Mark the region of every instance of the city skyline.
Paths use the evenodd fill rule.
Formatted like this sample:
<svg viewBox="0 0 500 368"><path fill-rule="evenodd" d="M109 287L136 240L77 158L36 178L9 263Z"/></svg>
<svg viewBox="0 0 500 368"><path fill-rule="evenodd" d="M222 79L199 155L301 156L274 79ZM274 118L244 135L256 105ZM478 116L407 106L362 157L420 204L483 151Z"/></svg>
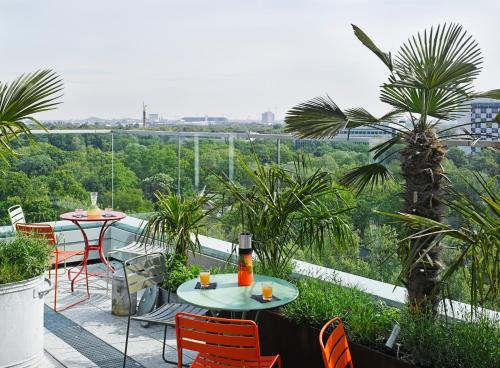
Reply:
<svg viewBox="0 0 500 368"><path fill-rule="evenodd" d="M412 34L448 20L460 23L478 41L483 53L483 71L476 83L478 91L496 87L494 81L500 80L500 70L493 67L500 61L500 47L492 29L500 10L500 3L491 1L421 1L369 0L255 1L242 3L231 1L148 1L144 2L120 1L69 3L60 0L38 1L19 0L15 2L0 0L0 20L3 30L0 34L0 53L10 56L2 60L0 74L1 82L10 81L22 73L51 67L65 80L63 103L58 110L40 114L41 119L84 119L92 115L106 119L126 117L141 118L143 100L147 103L149 112L171 119L194 115L226 116L236 119L259 119L262 112L271 110L279 121L290 107L306 99L327 93L342 107L364 106L375 114L383 113L387 108L378 101L378 86L388 77L385 68L354 36L350 24L356 24L366 31L383 50L394 52Z"/></svg>

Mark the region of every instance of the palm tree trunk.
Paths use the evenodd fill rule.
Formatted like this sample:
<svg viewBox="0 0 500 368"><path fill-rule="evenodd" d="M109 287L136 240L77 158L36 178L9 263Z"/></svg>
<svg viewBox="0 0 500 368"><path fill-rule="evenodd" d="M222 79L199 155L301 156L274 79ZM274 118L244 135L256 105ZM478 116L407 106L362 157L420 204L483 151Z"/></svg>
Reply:
<svg viewBox="0 0 500 368"><path fill-rule="evenodd" d="M406 213L422 216L437 221L442 221L445 208L442 201L443 197L443 169L441 163L444 157L445 150L434 131L428 128L422 132L414 131L406 140L406 147L401 151L402 157L402 174L406 183L404 195L404 209ZM431 307L433 313L437 314L440 297L440 290L439 279L442 268L441 259L442 248L438 245L429 250L430 245L434 239L428 238L420 240L413 240L405 253L400 256L407 258L410 251L416 247L422 247L421 253L428 250L427 257L412 267L406 276L406 286L408 291L409 303L413 308Z"/></svg>

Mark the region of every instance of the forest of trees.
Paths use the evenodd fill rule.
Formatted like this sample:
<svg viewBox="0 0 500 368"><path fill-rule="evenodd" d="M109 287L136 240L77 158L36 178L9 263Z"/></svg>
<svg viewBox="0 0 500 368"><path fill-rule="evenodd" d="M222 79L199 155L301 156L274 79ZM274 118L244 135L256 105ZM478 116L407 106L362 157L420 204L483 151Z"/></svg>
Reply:
<svg viewBox="0 0 500 368"><path fill-rule="evenodd" d="M87 208L89 204L89 191L98 191L100 207L110 207L114 195L114 208L132 214L154 211L154 192L178 191L178 143L176 137L154 136L140 136L115 132L113 139L114 153L111 152L111 134L51 134L39 136L37 144L22 144L17 148L18 158L0 164L0 215L2 224L9 224L7 208L15 204L22 204L28 221L50 221L58 219L59 214L77 208ZM325 246L323 255L301 254L302 258L334 268L387 282L395 282L400 269L395 244L397 240L398 229L376 214L372 210L391 212L400 210L400 186L395 183L358 195L342 189L342 198L352 210L345 213L358 239L358 248L338 254ZM345 142L283 140L280 144L280 161L282 166L293 168L293 161L302 154L310 170L318 168L331 172L335 182L351 168L370 161L368 145ZM222 173L228 174L230 169L228 140L199 138L199 184L195 186L195 159L193 138L183 138L181 143L180 190L182 194L188 195L202 189L224 196L224 186L217 176ZM467 180L474 181L472 170L479 171L486 179L497 175L500 161L500 154L488 148L470 156L457 148L450 148L444 170L455 187L471 196L475 195ZM274 140L234 140L233 180L244 186L248 183L238 160L242 160L250 166L254 163L253 151L263 164L275 164L277 159L277 146ZM231 241L239 230L237 214L223 211L206 228L207 235ZM464 280L467 270L457 274L450 288L450 296L463 300L468 299ZM396 154L388 165L397 173L400 167ZM460 218L448 213L448 222L460 223Z"/></svg>

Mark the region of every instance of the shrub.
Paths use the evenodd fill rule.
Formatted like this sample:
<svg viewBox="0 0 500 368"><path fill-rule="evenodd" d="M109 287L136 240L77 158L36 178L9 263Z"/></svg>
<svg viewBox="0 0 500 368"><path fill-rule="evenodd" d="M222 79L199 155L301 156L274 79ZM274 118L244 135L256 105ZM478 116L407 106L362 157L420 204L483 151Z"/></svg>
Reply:
<svg viewBox="0 0 500 368"><path fill-rule="evenodd" d="M500 327L497 321L493 321L483 317L474 322L468 321L447 321L443 318L434 318L425 314L417 315L406 312L402 314L400 340L404 351L410 354L410 359L419 366L426 367L435 367L450 368L455 367L480 368L493 368L500 367Z"/></svg>
<svg viewBox="0 0 500 368"><path fill-rule="evenodd" d="M331 318L338 316L343 320L349 338L364 345L375 346L383 344L389 335L393 326L399 314L399 310L386 306L383 302L377 301L367 294L357 289L343 287L337 284L313 279L306 278L298 281L299 296L297 300L283 308L283 315L298 324L307 324L319 328Z"/></svg>
<svg viewBox="0 0 500 368"><path fill-rule="evenodd" d="M43 274L49 264L51 252L51 248L48 244L46 240L42 239L24 237L20 236L10 241L0 243L0 284L22 281Z"/></svg>
<svg viewBox="0 0 500 368"><path fill-rule="evenodd" d="M168 271L168 276L166 281L164 282L163 287L169 289L174 293L181 284L198 276L200 271L199 267L195 265L187 266L185 257L180 254L175 254L167 259L166 263L166 267Z"/></svg>

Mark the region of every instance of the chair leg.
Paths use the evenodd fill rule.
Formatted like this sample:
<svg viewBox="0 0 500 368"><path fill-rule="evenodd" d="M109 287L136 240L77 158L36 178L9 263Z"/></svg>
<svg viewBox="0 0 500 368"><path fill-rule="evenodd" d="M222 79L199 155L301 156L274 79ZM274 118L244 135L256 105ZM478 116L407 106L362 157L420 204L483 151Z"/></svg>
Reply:
<svg viewBox="0 0 500 368"><path fill-rule="evenodd" d="M178 362L176 361L172 361L168 360L165 356L166 346L166 341L168 325L165 325L164 333L163 348L162 353L162 357L165 362L173 365L178 366ZM182 368L183 367L189 367L189 365L187 364L182 364L182 355L180 360Z"/></svg>
<svg viewBox="0 0 500 368"><path fill-rule="evenodd" d="M54 295L54 306L53 310L57 312L57 303L58 285L58 256L56 253L55 271L55 276Z"/></svg>
<svg viewBox="0 0 500 368"><path fill-rule="evenodd" d="M127 323L126 338L124 354L123 367L124 368L126 367L127 351L128 347L128 343L130 326L130 315L129 313Z"/></svg>

